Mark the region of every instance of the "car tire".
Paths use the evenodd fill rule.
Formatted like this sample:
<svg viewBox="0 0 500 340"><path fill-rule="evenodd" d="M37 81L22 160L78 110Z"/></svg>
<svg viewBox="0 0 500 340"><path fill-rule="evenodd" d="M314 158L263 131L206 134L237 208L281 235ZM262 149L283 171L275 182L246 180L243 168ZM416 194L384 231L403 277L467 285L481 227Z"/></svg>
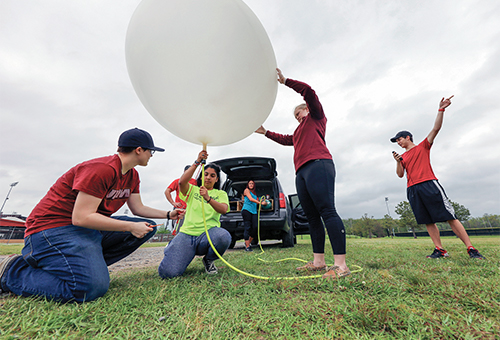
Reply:
<svg viewBox="0 0 500 340"><path fill-rule="evenodd" d="M294 247L294 238L293 227L289 225L289 229L287 233L285 234L284 235L282 239L282 246L285 248L290 247ZM288 226L288 223L287 224Z"/></svg>

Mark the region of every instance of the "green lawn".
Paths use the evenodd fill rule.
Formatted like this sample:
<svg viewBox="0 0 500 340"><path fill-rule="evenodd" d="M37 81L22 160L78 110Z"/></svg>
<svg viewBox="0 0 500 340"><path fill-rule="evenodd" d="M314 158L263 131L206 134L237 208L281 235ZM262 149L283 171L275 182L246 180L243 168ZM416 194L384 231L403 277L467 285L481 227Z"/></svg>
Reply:
<svg viewBox="0 0 500 340"><path fill-rule="evenodd" d="M484 261L469 259L462 243L456 237L443 237L443 244L451 255L449 259L431 260L424 257L432 252L432 244L429 238L415 239L348 239L348 264L360 266L363 270L339 281L328 281L320 279L264 280L255 279L236 273L218 260L219 274L211 277L204 274L201 259L193 261L184 276L169 280L160 280L154 267L131 272L113 273L110 290L104 297L94 302L82 304L60 304L32 298L8 297L0 300L0 339L9 339L265 339L500 339L500 237L472 237L473 244L488 258ZM258 250L252 253L237 250L224 256L232 265L256 275L277 277L298 275L293 269L301 262L263 263L257 259ZM283 249L276 246L266 247L262 258L273 261L294 256L306 260L311 259L311 247L308 240L299 238L299 244L292 249ZM332 259L331 249L327 248L327 259Z"/></svg>

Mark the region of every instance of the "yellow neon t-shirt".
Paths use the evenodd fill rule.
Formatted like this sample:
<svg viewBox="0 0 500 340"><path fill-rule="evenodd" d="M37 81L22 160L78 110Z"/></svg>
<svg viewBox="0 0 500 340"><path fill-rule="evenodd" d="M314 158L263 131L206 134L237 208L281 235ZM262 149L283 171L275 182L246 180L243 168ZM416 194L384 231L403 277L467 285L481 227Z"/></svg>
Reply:
<svg viewBox="0 0 500 340"><path fill-rule="evenodd" d="M220 213L216 212L209 203L206 203L205 199L200 194L200 187L190 184L187 195L183 195L181 191L178 196L187 203L186 212L184 222L181 228L181 232L193 236L198 236L205 232L202 209L202 204L205 212L205 216L208 229L215 227L220 227ZM220 203L225 203L228 207L227 211L229 211L229 202L227 194L224 190L213 189L208 191L210 197L214 200Z"/></svg>

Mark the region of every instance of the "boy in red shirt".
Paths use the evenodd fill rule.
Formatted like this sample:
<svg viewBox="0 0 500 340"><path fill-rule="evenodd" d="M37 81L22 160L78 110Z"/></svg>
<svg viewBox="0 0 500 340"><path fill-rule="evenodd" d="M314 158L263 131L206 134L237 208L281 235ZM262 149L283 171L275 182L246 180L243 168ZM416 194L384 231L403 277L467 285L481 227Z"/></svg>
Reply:
<svg viewBox="0 0 500 340"><path fill-rule="evenodd" d="M399 146L407 151L400 155L393 151L393 156L397 163L396 172L401 179L406 171L407 178L407 196L418 224L425 224L430 237L435 246L434 252L427 258L440 258L449 256L448 252L442 248L439 231L435 222L448 222L453 231L467 247L468 254L471 258L484 259L482 255L473 247L466 231L460 221L456 218L454 210L444 191L433 172L430 162L430 150L435 138L442 126L445 108L451 105L451 97L447 99L442 98L435 123L433 128L426 138L418 145L414 144L412 134L407 131L399 131L395 137L391 138L391 142L397 142Z"/></svg>
<svg viewBox="0 0 500 340"><path fill-rule="evenodd" d="M59 178L33 210L26 221L25 244L21 255L12 255L0 263L0 293L9 292L22 296L39 296L59 302L84 302L94 300L104 295L108 289L110 280L108 266L126 257L156 233L155 221L125 216L111 216L126 203L134 215L148 218L169 219L176 219L183 215L176 210L169 212L148 207L142 203L139 191L139 175L135 169L137 165L146 166L155 151L163 152L165 150L154 146L153 139L148 132L135 128L122 133L118 142L118 154L94 159L76 165Z"/></svg>

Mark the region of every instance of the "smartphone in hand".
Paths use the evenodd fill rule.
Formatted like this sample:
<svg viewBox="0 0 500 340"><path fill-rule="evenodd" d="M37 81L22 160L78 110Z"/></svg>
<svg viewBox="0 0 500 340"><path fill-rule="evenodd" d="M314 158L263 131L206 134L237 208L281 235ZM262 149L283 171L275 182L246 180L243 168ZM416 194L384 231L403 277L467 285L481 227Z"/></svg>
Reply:
<svg viewBox="0 0 500 340"><path fill-rule="evenodd" d="M393 156L394 156L397 161L402 161L403 159L401 155L399 155L394 151L392 151Z"/></svg>

